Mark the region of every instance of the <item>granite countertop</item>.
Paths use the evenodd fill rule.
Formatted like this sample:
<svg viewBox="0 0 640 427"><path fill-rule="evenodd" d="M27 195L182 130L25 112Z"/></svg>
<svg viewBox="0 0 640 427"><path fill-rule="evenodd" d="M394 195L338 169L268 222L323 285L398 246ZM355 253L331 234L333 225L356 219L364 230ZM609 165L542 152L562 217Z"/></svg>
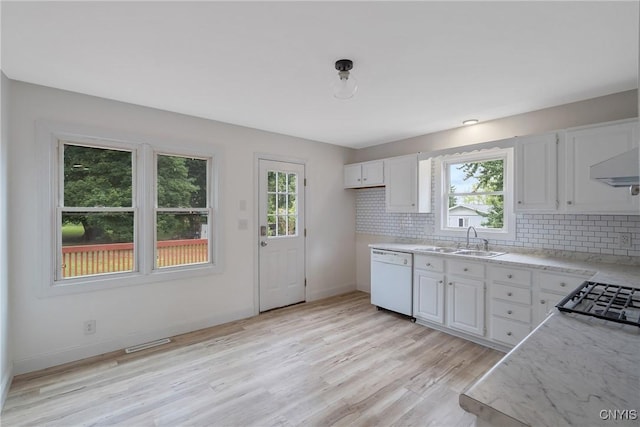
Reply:
<svg viewBox="0 0 640 427"><path fill-rule="evenodd" d="M480 379L460 395L460 406L479 417L479 426L600 426L604 425L627 426L640 426L640 328L577 314L556 311L541 324ZM598 262L596 256L587 260L559 258L537 254L512 253L490 258L465 258L495 264L517 265L592 276L593 281L636 287L640 287L640 266ZM385 244L369 245L376 248L418 253L416 244ZM429 253L429 256L460 257L448 254Z"/></svg>

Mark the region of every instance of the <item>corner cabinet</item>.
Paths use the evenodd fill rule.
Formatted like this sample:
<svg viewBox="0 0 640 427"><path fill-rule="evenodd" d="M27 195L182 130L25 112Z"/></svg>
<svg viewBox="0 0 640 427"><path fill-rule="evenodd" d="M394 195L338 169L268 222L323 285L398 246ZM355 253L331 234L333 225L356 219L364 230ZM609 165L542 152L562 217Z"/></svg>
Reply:
<svg viewBox="0 0 640 427"><path fill-rule="evenodd" d="M384 161L380 160L381 161L375 161L344 165L344 188L358 188L380 186L385 185L384 174Z"/></svg>
<svg viewBox="0 0 640 427"><path fill-rule="evenodd" d="M590 179L590 166L617 155L628 151L638 146L638 121L634 121L586 127L567 131L565 139L564 148L561 153L564 162L563 175L565 193L563 198L564 210L571 213L640 214L640 198L631 196L628 187L615 188L600 182Z"/></svg>
<svg viewBox="0 0 640 427"><path fill-rule="evenodd" d="M559 142L558 135L554 134L535 135L526 137L517 137L515 144L515 212L551 212L558 209L557 178L557 146Z"/></svg>
<svg viewBox="0 0 640 427"><path fill-rule="evenodd" d="M431 212L431 159L427 159L419 160L418 154L385 159L386 180L385 203L387 212L420 213L427 213Z"/></svg>

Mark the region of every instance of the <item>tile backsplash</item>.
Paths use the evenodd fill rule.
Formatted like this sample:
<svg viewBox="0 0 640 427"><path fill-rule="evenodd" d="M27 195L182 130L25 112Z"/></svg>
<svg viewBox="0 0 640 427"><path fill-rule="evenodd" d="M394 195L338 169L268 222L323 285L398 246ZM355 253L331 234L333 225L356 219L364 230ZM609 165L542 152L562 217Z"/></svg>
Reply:
<svg viewBox="0 0 640 427"><path fill-rule="evenodd" d="M516 240L489 240L491 245L549 250L559 250L595 254L640 257L640 216L630 215L521 214L516 214ZM435 225L434 214L386 213L385 208L385 187L356 190L356 231L360 233L376 234L408 239L426 239L436 242L462 242L465 238L438 236L432 235ZM620 232L631 233L632 249L621 249L618 243L618 236Z"/></svg>

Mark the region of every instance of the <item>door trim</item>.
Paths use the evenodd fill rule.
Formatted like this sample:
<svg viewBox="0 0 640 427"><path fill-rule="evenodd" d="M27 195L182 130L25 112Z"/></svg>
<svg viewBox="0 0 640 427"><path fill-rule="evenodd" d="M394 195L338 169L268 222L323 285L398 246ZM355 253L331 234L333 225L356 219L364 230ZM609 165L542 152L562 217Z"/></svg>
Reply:
<svg viewBox="0 0 640 427"><path fill-rule="evenodd" d="M260 160L277 161L289 163L299 164L304 167L304 179L306 180L308 172L307 167L307 160L302 158L290 157L267 153L257 152L254 155L254 167L253 226L251 230L253 234L253 288L254 292L253 305L253 314L257 316L260 312L259 287L259 267L260 269L259 246L260 238L258 231L260 219L259 216L259 194L260 188L259 184L260 174ZM307 185L304 186L305 196L304 200L305 216L305 226L308 230L308 217L307 212L308 200ZM307 254L308 252L306 236L304 242L304 249L305 255L304 265L305 279L307 268ZM308 300L308 293L306 285L305 288L305 301Z"/></svg>

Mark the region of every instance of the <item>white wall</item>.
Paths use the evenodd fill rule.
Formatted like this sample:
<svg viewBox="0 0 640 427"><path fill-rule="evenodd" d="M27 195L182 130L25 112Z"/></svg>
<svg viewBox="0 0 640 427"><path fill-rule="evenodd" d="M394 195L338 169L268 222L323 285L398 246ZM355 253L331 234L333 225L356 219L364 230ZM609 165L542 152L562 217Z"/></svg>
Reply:
<svg viewBox="0 0 640 427"><path fill-rule="evenodd" d="M0 382L0 409L2 408L12 377L12 349L11 342L9 292L8 272L7 206L7 193L8 173L7 169L8 115L7 103L8 99L8 80L4 74L0 72Z"/></svg>
<svg viewBox="0 0 640 427"><path fill-rule="evenodd" d="M342 189L342 168L353 156L353 151L344 148L83 95L19 82L11 81L9 106L11 117L9 153L10 169L9 207L12 310L13 354L16 373L22 373L138 343L249 316L254 312L254 250L255 238L253 216L249 214L249 230L238 230L239 201L246 200L250 214L254 207L254 155L261 153L306 159L307 186L307 298L311 300L355 289L355 212L354 193ZM203 147L212 144L221 150L224 162L221 193L224 236L224 272L218 275L40 299L36 290L45 275L40 266L44 265L35 224L39 221L37 207L42 183L37 182L36 158L40 149L35 138L35 122L40 119L112 129L116 131L178 141L185 138ZM89 319L97 320L97 334L84 336L81 323Z"/></svg>
<svg viewBox="0 0 640 427"><path fill-rule="evenodd" d="M466 126L411 138L358 150L354 161L359 162L409 154L449 148L505 139L520 136L538 134L567 128L604 122L638 117L638 90L631 90L610 95L544 109L485 122L470 126Z"/></svg>

